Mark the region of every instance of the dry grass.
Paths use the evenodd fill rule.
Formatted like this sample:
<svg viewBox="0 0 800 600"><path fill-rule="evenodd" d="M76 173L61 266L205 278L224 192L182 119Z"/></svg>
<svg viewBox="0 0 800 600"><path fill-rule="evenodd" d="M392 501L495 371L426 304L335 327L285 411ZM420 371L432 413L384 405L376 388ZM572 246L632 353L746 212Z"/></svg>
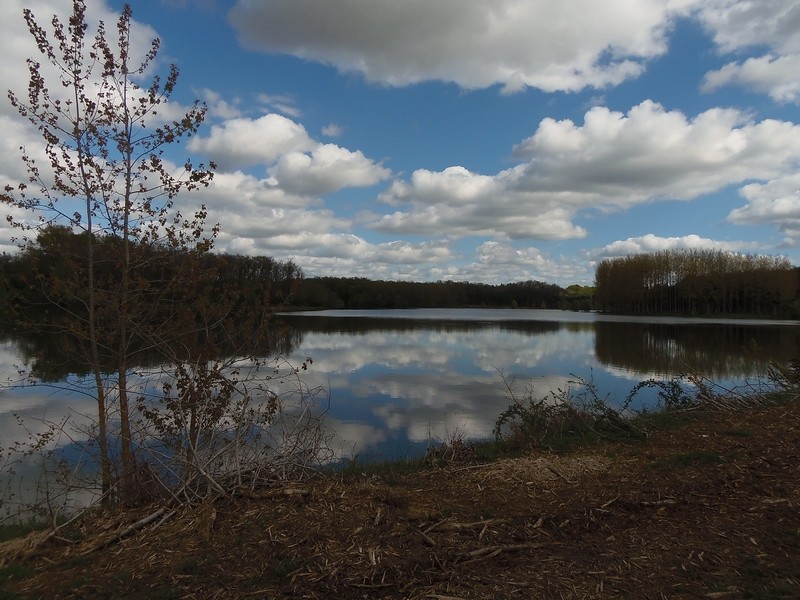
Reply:
<svg viewBox="0 0 800 600"><path fill-rule="evenodd" d="M441 600L464 598L800 598L800 401L742 411L689 414L685 426L657 432L648 439L599 445L559 455L543 452L487 463L464 461L386 479L319 479L300 489L226 500L179 512L160 524L154 521L120 539L113 537L158 508L136 514L84 520L74 544L51 538L23 563L29 567L0 587L0 598L437 598ZM98 539L115 539L99 550ZM714 460L691 460L685 457L710 457Z"/></svg>

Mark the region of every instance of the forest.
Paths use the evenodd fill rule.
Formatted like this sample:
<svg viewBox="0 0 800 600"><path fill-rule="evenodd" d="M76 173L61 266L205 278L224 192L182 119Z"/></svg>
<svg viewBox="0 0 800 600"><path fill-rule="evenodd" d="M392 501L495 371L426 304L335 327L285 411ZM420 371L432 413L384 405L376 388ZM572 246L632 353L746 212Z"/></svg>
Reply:
<svg viewBox="0 0 800 600"><path fill-rule="evenodd" d="M491 307L590 310L593 288L576 285L564 289L557 285L534 281L525 281L495 285L455 281L422 282L369 280L364 278L322 277L303 279L292 302L300 307L313 308L352 309L452 308L463 307Z"/></svg>
<svg viewBox="0 0 800 600"><path fill-rule="evenodd" d="M136 310L140 330L159 322L171 324L172 334L183 325L186 331L198 331L197 325L205 321L235 320L239 326L251 319L262 319L266 309L281 305L294 294L302 278L302 270L290 261L284 262L261 256L254 257L181 250L162 244L133 243L129 249L131 263L136 265L135 278L131 283L137 292L129 298L129 310ZM75 233L67 226L51 225L41 230L35 241L16 254L0 255L0 327L8 329L64 332L75 327L69 323L75 321L86 303L89 263L85 249L87 232ZM93 275L98 293L99 319L109 323L102 330L113 329L113 320L118 318L117 291L122 284L119 266L120 238L110 234L94 234Z"/></svg>
<svg viewBox="0 0 800 600"><path fill-rule="evenodd" d="M635 255L601 261L596 270L594 308L605 312L631 314L678 314L700 316L745 315L778 318L800 318L800 303L798 299L800 272L786 258L738 254L716 250L680 250Z"/></svg>

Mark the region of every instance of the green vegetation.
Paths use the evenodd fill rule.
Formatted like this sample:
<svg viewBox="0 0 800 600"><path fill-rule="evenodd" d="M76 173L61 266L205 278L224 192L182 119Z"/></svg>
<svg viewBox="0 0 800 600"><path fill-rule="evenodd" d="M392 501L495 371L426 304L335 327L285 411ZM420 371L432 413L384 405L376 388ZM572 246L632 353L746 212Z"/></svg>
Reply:
<svg viewBox="0 0 800 600"><path fill-rule="evenodd" d="M35 531L40 531L48 528L50 524L43 521L35 520L31 521L6 523L0 524L0 543L12 539L23 536Z"/></svg>
<svg viewBox="0 0 800 600"><path fill-rule="evenodd" d="M12 563L8 565L0 568L0 590L6 581L13 579L22 579L30 576L33 574L33 570L29 565L22 563Z"/></svg>
<svg viewBox="0 0 800 600"><path fill-rule="evenodd" d="M627 438L640 438L644 435L635 422L624 416L625 408L618 410L611 408L607 398L603 399L598 396L596 388L592 382L577 378L565 389L559 389L543 397L537 397L530 385L521 396L511 382L506 381L506 389L511 402L498 418L495 427L495 440L508 450L515 451L543 448L558 452L568 451L575 446L603 440Z"/></svg>
<svg viewBox="0 0 800 600"><path fill-rule="evenodd" d="M612 408L609 398L600 398L593 382L580 378L571 379L567 388L555 390L543 396L536 396L533 386L528 386L521 394L512 382L504 380L510 404L497 418L494 431L495 439L471 443L458 436L429 450L425 464L471 460L492 460L505 455L518 455L536 448L560 453L598 442L643 441L654 430L675 429L703 416L704 411L724 410L786 401L797 398L800 393L800 360L795 360L785 367L773 364L770 373L770 387L744 396L727 392L715 392L712 385L696 375L665 380L648 379L636 385L618 408ZM716 454L700 451L679 454L654 466L709 464L720 462L722 458ZM653 411L631 409L636 396L643 389L657 389L658 409ZM751 437L751 432L740 429L727 429L721 434L733 437Z"/></svg>

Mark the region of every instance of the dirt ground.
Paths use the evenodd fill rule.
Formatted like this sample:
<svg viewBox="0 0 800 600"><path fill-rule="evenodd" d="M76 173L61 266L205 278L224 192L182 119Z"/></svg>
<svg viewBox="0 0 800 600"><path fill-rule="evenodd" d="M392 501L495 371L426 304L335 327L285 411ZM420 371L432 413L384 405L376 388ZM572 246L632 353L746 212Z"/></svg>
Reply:
<svg viewBox="0 0 800 600"><path fill-rule="evenodd" d="M658 430L644 441L601 444L560 455L544 452L484 464L456 463L411 474L325 479L272 492L272 497L230 499L176 514L160 524L158 520L100 549L96 548L154 508L117 520L99 518L82 524L82 541L49 540L31 557L5 566L6 584L0 583L0 598L316 598L488 599L493 598L800 598L800 401L789 404L714 414L695 413L678 427Z"/></svg>

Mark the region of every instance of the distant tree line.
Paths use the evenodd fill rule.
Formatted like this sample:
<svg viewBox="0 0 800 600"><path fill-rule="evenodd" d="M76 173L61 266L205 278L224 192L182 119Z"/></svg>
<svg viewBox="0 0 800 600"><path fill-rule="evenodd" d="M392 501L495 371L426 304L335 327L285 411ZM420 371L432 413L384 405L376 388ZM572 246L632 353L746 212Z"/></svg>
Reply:
<svg viewBox="0 0 800 600"><path fill-rule="evenodd" d="M737 254L718 250L675 250L603 260L596 271L594 304L597 309L608 312L634 314L741 315L793 318L800 317L800 303L798 299L800 272L786 258Z"/></svg>
<svg viewBox="0 0 800 600"><path fill-rule="evenodd" d="M167 320L175 323L176 307L180 307L181 318L200 321L200 312L207 317L212 306L225 306L226 314L243 319L247 315L262 314L263 309L288 306L315 309L332 308L361 309L487 307L587 310L592 308L593 287L573 285L566 288L537 281L526 281L495 285L454 281L420 282L371 280L364 278L332 277L305 278L302 269L291 261L282 261L264 256L246 256L206 252L190 258L184 251L157 244L139 243L131 249L138 265L136 286L148 301L142 303L150 321ZM65 320L80 312L86 300L82 291L88 276L85 250L86 232L76 233L66 226L52 225L40 231L36 241L17 254L0 256L0 322L4 328L47 330L49 323L63 330ZM120 240L112 235L95 234L94 276L101 291L111 294L120 286L116 257ZM110 303L107 319L117 318ZM180 286L164 283L180 281ZM191 311L197 312L196 319L191 318Z"/></svg>
<svg viewBox="0 0 800 600"><path fill-rule="evenodd" d="M452 281L422 282L370 280L365 278L321 277L302 279L292 304L308 308L359 309L445 308L464 307L491 307L590 310L593 287L571 286L565 290L557 285L534 281L527 281L495 285Z"/></svg>
<svg viewBox="0 0 800 600"><path fill-rule="evenodd" d="M138 292L137 309L145 322L169 325L195 331L192 323L198 324L209 318L219 321L224 313L225 318L243 324L250 318L262 318L266 310L284 303L296 290L303 275L302 270L291 261L284 262L261 256L243 256L205 252L199 255L157 244L138 243L129 248L138 266L134 283ZM42 229L35 242L16 254L0 256L0 321L4 329L64 330L65 324L79 314L87 301L85 292L88 270L85 248L86 232L75 233L69 227L52 225ZM100 306L107 307L101 317L111 323L118 317L115 304L101 300L114 294L121 284L117 258L120 241L115 235L95 235L94 276L100 296Z"/></svg>

